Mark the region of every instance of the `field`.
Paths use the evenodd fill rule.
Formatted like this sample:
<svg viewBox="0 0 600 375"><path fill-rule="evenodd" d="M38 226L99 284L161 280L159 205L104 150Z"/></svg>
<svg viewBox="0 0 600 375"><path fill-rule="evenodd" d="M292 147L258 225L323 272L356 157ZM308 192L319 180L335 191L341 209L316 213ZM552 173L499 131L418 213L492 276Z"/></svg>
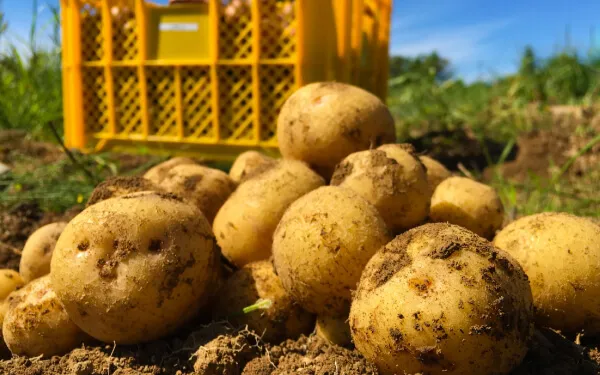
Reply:
<svg viewBox="0 0 600 375"><path fill-rule="evenodd" d="M451 75L448 62L435 54L416 58L391 57L390 93L387 103L395 119L398 141L412 143L418 152L436 158L455 174L481 180L496 189L506 210L506 223L527 215L549 211L568 212L600 221L600 55L566 50L546 60L537 59L532 48L523 52L521 66L517 74L485 82L467 84ZM0 268L18 269L22 247L30 234L38 228L52 222L71 219L83 209L96 185L110 176L138 176L167 159L147 154L142 148L134 155L107 153L88 155L64 150L61 144L62 124L60 49L40 50L31 38L27 57L16 47L0 57L0 166L9 170L0 174ZM181 375L194 373L194 364L199 357L209 362L204 374L376 374L375 368L357 350L330 345L315 336L286 341L278 345L265 343L256 333L236 328L225 322L212 322L206 317L199 317L165 339L141 345L106 345L93 340L63 356L48 358L7 357L0 361L0 372L18 375L40 374L117 375L160 374ZM600 342L584 335L570 336L545 328L536 330L526 358L512 374L600 374ZM209 166L228 172L230 165L198 160ZM201 349L210 342L214 351Z"/></svg>

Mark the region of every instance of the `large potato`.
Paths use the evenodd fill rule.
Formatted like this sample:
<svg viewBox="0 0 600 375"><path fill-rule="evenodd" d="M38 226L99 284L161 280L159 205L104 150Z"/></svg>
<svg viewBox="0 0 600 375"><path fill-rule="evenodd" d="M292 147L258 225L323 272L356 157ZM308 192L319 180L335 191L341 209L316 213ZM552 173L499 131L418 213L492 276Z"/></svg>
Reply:
<svg viewBox="0 0 600 375"><path fill-rule="evenodd" d="M238 184L259 173L272 166L275 162L275 160L257 151L248 151L240 154L230 168L229 176L234 182Z"/></svg>
<svg viewBox="0 0 600 375"><path fill-rule="evenodd" d="M425 221L429 212L430 198L428 192L429 188L425 169L414 153L412 147L403 147L398 145L398 156L394 159L382 150L368 150L351 154L338 165L331 180L331 185L348 188L358 193L376 207L391 231L398 232L409 229Z"/></svg>
<svg viewBox="0 0 600 375"><path fill-rule="evenodd" d="M566 333L576 333L583 331L588 335L600 334L600 227L587 219L564 213L552 213L548 212L524 217L513 222L499 232L494 240L495 245L507 251L519 261L530 279L536 310L538 324L560 330Z"/></svg>
<svg viewBox="0 0 600 375"><path fill-rule="evenodd" d="M231 180L227 174L219 170L199 165L191 165L187 164L177 166L171 169L162 180L160 186L167 191L178 195L187 201L195 205L203 212L210 223L212 223L216 214L222 205L236 188L235 183Z"/></svg>
<svg viewBox="0 0 600 375"><path fill-rule="evenodd" d="M50 264L55 245L60 235L67 224L66 222L58 222L43 226L32 233L26 242L23 249L19 268L19 272L25 282L29 282L32 280L50 273Z"/></svg>
<svg viewBox="0 0 600 375"><path fill-rule="evenodd" d="M226 319L237 327L247 326L268 342L279 343L288 338L294 339L303 334L309 334L314 325L314 316L304 310L293 301L282 285L280 280L274 271L272 263L268 261L259 261L247 265L237 271L226 281L216 302L214 314L217 319ZM265 303L264 308L244 313L244 309L258 302Z"/></svg>
<svg viewBox="0 0 600 375"><path fill-rule="evenodd" d="M174 195L152 192L142 192L102 201L86 209L72 220L64 230L56 245L51 265L52 285L73 321L84 331L97 339L108 343L131 344L152 340L171 332L194 316L207 300L219 266L215 240L208 221L198 209L182 201Z"/></svg>
<svg viewBox="0 0 600 375"><path fill-rule="evenodd" d="M138 176L117 176L115 177L111 177L97 185L91 194L86 205L88 207L101 201L114 197L116 197L132 193L144 191L162 191L158 186L149 180Z"/></svg>
<svg viewBox="0 0 600 375"><path fill-rule="evenodd" d="M518 263L507 254L484 239L461 227L443 223L424 225L408 231L394 239L373 256L362 275L350 312L350 328L355 345L362 354L378 366L382 374L482 374L507 374L523 360L528 348L528 343L533 333L533 303L528 279Z"/></svg>
<svg viewBox="0 0 600 375"><path fill-rule="evenodd" d="M166 176L169 171L173 168L180 165L198 165L193 159L185 157L175 157L170 159L155 166L146 172L143 177L149 180L155 184L159 185Z"/></svg>
<svg viewBox="0 0 600 375"><path fill-rule="evenodd" d="M430 219L434 222L447 222L461 226L481 236L491 240L497 231L501 228L504 221L504 207L496 191L489 186L465 177L450 177L440 183L431 197Z"/></svg>
<svg viewBox="0 0 600 375"><path fill-rule="evenodd" d="M71 320L51 286L50 276L46 275L32 281L23 288L10 295L2 329L4 339L8 347L13 354L34 357L42 355L48 357L64 353L81 344L87 337Z"/></svg>
<svg viewBox="0 0 600 375"><path fill-rule="evenodd" d="M385 104L374 95L360 88L348 84L333 82L311 83L299 89L289 97L283 106L279 115L277 128L279 148L283 157L304 161L326 178L330 178L336 165L349 154L396 141L394 119Z"/></svg>
<svg viewBox="0 0 600 375"><path fill-rule="evenodd" d="M274 166L255 177L241 184L225 203L217 214L213 224L213 229L219 245L224 256L237 267L241 267L251 262L268 259L271 254L273 232L284 213L291 203L305 194L325 184L324 180L314 172L304 163L293 160L280 160Z"/></svg>
<svg viewBox="0 0 600 375"><path fill-rule="evenodd" d="M430 187L432 194L440 183L451 176L451 173L446 167L436 160L430 157L426 156L420 156L419 158L423 164L426 168L427 172L427 177Z"/></svg>
<svg viewBox="0 0 600 375"><path fill-rule="evenodd" d="M339 187L325 186L311 192L294 202L285 213L273 236L273 253L275 269L285 288L300 305L310 312L321 315L340 316L348 311L351 295L366 263L375 252L390 239L387 227L375 207L362 197L351 190Z"/></svg>

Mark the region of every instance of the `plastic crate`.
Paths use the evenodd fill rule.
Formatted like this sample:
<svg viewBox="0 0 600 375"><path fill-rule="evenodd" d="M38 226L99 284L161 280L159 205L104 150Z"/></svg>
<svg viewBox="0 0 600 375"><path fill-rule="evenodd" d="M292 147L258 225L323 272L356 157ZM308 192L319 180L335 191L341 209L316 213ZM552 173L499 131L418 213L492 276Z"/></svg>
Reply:
<svg viewBox="0 0 600 375"><path fill-rule="evenodd" d="M300 86L316 81L335 80L360 86L383 98L387 96L388 47L391 0L252 0L247 11L232 21L225 12L229 1L209 0L207 4L186 4L161 6L140 0L60 0L63 38L63 72L65 136L66 145L89 153L107 148L143 148L156 153L164 151L174 154L190 154L219 159L231 159L243 151L255 149L277 153L276 120L282 104Z"/></svg>

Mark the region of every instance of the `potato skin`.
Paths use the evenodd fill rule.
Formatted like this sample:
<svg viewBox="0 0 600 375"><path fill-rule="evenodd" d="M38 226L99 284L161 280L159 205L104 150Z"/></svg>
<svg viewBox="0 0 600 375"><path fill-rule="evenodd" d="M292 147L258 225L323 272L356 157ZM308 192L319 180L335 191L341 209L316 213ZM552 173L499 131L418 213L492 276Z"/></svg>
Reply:
<svg viewBox="0 0 600 375"><path fill-rule="evenodd" d="M151 181L142 177L136 176L115 176L107 179L96 186L86 204L86 208L101 201L111 198L142 191L162 191L162 189Z"/></svg>
<svg viewBox="0 0 600 375"><path fill-rule="evenodd" d="M424 167L414 153L414 149L410 146L397 152L404 154L396 159L389 157L384 150L370 150L354 153L345 158L337 167L331 180L331 186L338 186L351 189L366 199L377 208L389 229L396 233L412 228L424 222L429 213L430 199L428 191L429 187Z"/></svg>
<svg viewBox="0 0 600 375"><path fill-rule="evenodd" d="M433 223L414 228L397 237L374 255L363 272L350 312L350 324L353 340L358 350L377 365L382 374L412 373L443 374L507 374L523 360L533 333L533 306L531 292L526 275L514 259L484 239L461 227L443 223Z"/></svg>
<svg viewBox="0 0 600 375"><path fill-rule="evenodd" d="M436 160L430 157L426 156L420 156L419 158L420 160L426 168L427 174L427 179L429 183L432 194L440 183L451 176L450 171L446 167Z"/></svg>
<svg viewBox="0 0 600 375"><path fill-rule="evenodd" d="M15 271L10 269L0 269L0 301L4 300L15 290L20 288L26 284L21 275Z"/></svg>
<svg viewBox="0 0 600 375"><path fill-rule="evenodd" d="M283 216L273 236L273 258L276 271L286 289L301 306L312 313L324 315L340 315L348 311L351 295L363 269L370 257L382 246L390 240L390 236L383 220L374 206L352 190L333 186L325 186L310 192L293 203Z"/></svg>
<svg viewBox="0 0 600 375"><path fill-rule="evenodd" d="M597 335L600 331L600 226L584 218L565 213L549 212L524 217L512 222L499 232L494 240L495 245L505 250L518 260L530 279L536 311L537 324L574 334L584 330L586 335Z"/></svg>
<svg viewBox="0 0 600 375"><path fill-rule="evenodd" d="M209 222L212 223L217 212L235 189L236 185L227 174L219 170L199 165L192 165L186 164L173 167L166 175L160 184L161 188L167 191L178 195L187 201L193 204L204 213Z"/></svg>
<svg viewBox="0 0 600 375"><path fill-rule="evenodd" d="M166 176L169 171L173 168L180 165L197 165L196 161L190 158L184 157L174 157L170 159L157 165L150 169L145 173L143 177L149 180L158 186Z"/></svg>
<svg viewBox="0 0 600 375"><path fill-rule="evenodd" d="M487 239L491 240L504 223L504 207L497 193L492 187L464 177L450 177L438 185L431 199L430 218L432 222L447 222L461 226Z"/></svg>
<svg viewBox="0 0 600 375"><path fill-rule="evenodd" d="M241 183L268 168L275 163L275 160L257 151L247 151L239 155L231 166L229 174L230 178L237 184Z"/></svg>
<svg viewBox="0 0 600 375"><path fill-rule="evenodd" d="M9 349L13 354L33 357L43 355L47 357L62 354L81 344L87 337L71 320L52 288L49 274L32 281L23 288L10 295L2 330L4 339Z"/></svg>
<svg viewBox="0 0 600 375"><path fill-rule="evenodd" d="M19 272L25 282L29 282L34 279L44 276L50 272L50 263L56 242L67 224L66 222L58 222L43 226L32 233L26 242L23 249L20 263Z"/></svg>
<svg viewBox="0 0 600 375"><path fill-rule="evenodd" d="M279 343L288 338L294 339L303 334L309 334L313 328L315 319L313 315L305 311L295 303L283 287L281 281L275 273L272 263L268 261L259 261L247 265L237 271L226 281L216 302L214 314L216 320L225 318L235 326L240 327L247 326L268 342ZM244 314L243 309L256 303L259 299L270 300L272 304L269 308L255 311Z"/></svg>
<svg viewBox="0 0 600 375"><path fill-rule="evenodd" d="M223 254L230 262L239 267L252 262L268 259L271 254L273 232L287 208L296 200L307 193L325 184L323 178L316 174L303 162L292 160L280 160L274 166L255 177L241 184L225 203L216 215L213 225L213 230Z"/></svg>
<svg viewBox="0 0 600 375"><path fill-rule="evenodd" d="M279 148L284 158L303 160L328 180L331 176L336 165L349 154L396 141L394 120L389 110L381 100L374 95L360 88L348 84L333 82L321 82L305 85L290 96L283 106L279 115L277 128Z"/></svg>
<svg viewBox="0 0 600 375"><path fill-rule="evenodd" d="M93 337L106 343L133 344L153 340L171 332L186 322L200 310L210 295L210 289L217 278L219 260L214 237L208 221L198 209L184 202L176 195L151 192L143 192L110 199L89 207L69 222L57 243L51 265L52 285L73 321L83 330Z"/></svg>

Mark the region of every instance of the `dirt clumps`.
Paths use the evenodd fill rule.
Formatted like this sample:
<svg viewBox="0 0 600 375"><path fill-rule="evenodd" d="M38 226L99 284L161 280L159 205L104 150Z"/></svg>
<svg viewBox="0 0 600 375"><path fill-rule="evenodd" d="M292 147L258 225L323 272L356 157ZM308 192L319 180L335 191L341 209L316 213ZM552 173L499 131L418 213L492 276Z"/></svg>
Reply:
<svg viewBox="0 0 600 375"><path fill-rule="evenodd" d="M163 191L160 188L150 181L142 177L136 176L118 176L109 178L97 185L90 197L86 205L88 207L94 204L107 199L131 193L145 191Z"/></svg>

